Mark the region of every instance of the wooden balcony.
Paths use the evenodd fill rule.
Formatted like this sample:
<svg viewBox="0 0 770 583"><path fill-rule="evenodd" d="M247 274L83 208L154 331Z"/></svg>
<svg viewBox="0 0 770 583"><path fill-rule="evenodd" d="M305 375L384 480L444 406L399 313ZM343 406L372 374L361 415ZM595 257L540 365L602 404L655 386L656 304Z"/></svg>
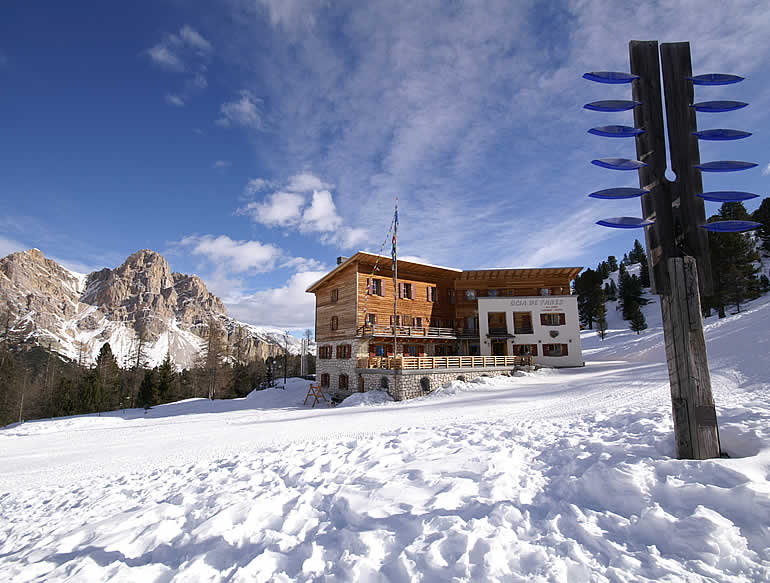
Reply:
<svg viewBox="0 0 770 583"><path fill-rule="evenodd" d="M396 335L400 338L436 338L455 339L460 335L457 330L452 328L434 327L397 326L396 329ZM392 326L363 326L358 329L358 336L363 336L394 337L394 331Z"/></svg>
<svg viewBox="0 0 770 583"><path fill-rule="evenodd" d="M445 369L462 368L507 367L532 365L532 356L443 356L441 357L380 357L358 358L357 363L357 368L399 370Z"/></svg>

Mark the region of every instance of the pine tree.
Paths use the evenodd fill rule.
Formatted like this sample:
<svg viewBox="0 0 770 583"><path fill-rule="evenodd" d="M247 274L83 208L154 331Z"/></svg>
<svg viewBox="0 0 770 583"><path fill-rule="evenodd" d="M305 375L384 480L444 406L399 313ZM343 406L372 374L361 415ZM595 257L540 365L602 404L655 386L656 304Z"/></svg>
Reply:
<svg viewBox="0 0 770 583"><path fill-rule="evenodd" d="M629 260L629 256L626 252L626 254L624 254L621 264L623 265L627 265L631 263L630 258Z"/></svg>
<svg viewBox="0 0 770 583"><path fill-rule="evenodd" d="M620 280L620 276L627 272L626 265L627 264L626 257L623 262L619 265L619 282Z"/></svg>
<svg viewBox="0 0 770 583"><path fill-rule="evenodd" d="M770 280L767 275L762 274L760 278L760 291L763 293L770 291Z"/></svg>
<svg viewBox="0 0 770 583"><path fill-rule="evenodd" d="M172 400L176 392L175 390L177 378L175 366L171 358L170 352L167 352L165 359L157 369L157 374L156 389L159 403L164 403Z"/></svg>
<svg viewBox="0 0 770 583"><path fill-rule="evenodd" d="M756 232L760 242L760 248L764 254L770 256L770 197L766 197L752 215L753 220L761 224L761 225Z"/></svg>
<svg viewBox="0 0 770 583"><path fill-rule="evenodd" d="M147 409L151 408L157 401L156 385L155 384L154 374L152 370L145 370L144 373L143 379L139 388L139 392L137 398L138 405Z"/></svg>
<svg viewBox="0 0 770 583"><path fill-rule="evenodd" d="M627 254L628 259L630 263L640 263L645 256L646 256L644 248L638 239L634 240L634 245L632 251Z"/></svg>
<svg viewBox="0 0 770 583"><path fill-rule="evenodd" d="M642 255L640 263L641 264L640 271L640 281L643 288L649 288L651 284L650 279L649 268L646 256Z"/></svg>
<svg viewBox="0 0 770 583"><path fill-rule="evenodd" d="M601 278L603 280L609 277L610 272L609 263L604 261L597 265L597 272Z"/></svg>
<svg viewBox="0 0 770 583"><path fill-rule="evenodd" d="M759 296L760 283L757 277L760 269L755 265L759 260L759 254L756 250L752 236L739 233L717 233L709 232L709 240L712 269L713 295L705 300L706 305L717 308L720 319L725 316L725 307L730 304L734 305L739 313L741 303ZM744 220L748 215L742 203L724 203L720 209L719 214L711 217L708 221L721 220Z"/></svg>
<svg viewBox="0 0 770 583"><path fill-rule="evenodd" d="M601 274L589 268L587 269L575 279L575 291L578 296L578 306L580 321L590 329L593 329L593 323L596 319L597 311L602 289L602 281Z"/></svg>
<svg viewBox="0 0 770 583"><path fill-rule="evenodd" d="M97 357L96 364L96 369L99 381L100 387L104 397L104 402L106 410L111 410L117 408L120 403L120 392L121 388L120 375L120 369L112 351L109 343L105 343L101 348Z"/></svg>
<svg viewBox="0 0 770 583"><path fill-rule="evenodd" d="M607 321L606 298L603 291L600 297L600 301L597 308L597 327L599 335L602 340L605 338L608 327Z"/></svg>
<svg viewBox="0 0 770 583"><path fill-rule="evenodd" d="M634 303L630 306L631 310L630 326L631 330L639 334L648 327L646 321L645 317L639 305Z"/></svg>
<svg viewBox="0 0 770 583"><path fill-rule="evenodd" d="M607 257L607 262L610 268L610 272L613 272L618 270L618 263L616 258L613 254Z"/></svg>
<svg viewBox="0 0 770 583"><path fill-rule="evenodd" d="M623 320L630 320L633 314L634 306L646 305L649 302L643 298L643 292L641 283L641 279L624 271L620 278L620 284L618 290L618 296L623 315Z"/></svg>

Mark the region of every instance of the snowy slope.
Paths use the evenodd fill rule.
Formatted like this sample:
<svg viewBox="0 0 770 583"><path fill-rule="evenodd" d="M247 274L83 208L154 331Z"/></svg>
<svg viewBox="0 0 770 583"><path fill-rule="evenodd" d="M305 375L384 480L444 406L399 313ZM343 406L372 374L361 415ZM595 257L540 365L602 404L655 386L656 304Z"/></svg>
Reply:
<svg viewBox="0 0 770 583"><path fill-rule="evenodd" d="M656 305L647 306L650 328L639 336L617 325L603 342L592 332L584 333L586 368L553 370L448 385L421 399L396 404L374 395L352 399L352 407L303 407L307 383L299 380L234 401L193 400L153 408L29 423L0 430L0 573L9 581L587 581L768 581L770 577L770 390L766 358L770 350L770 300L763 297L738 315L707 322L706 331L723 448L732 458L699 462L675 460L666 370Z"/></svg>

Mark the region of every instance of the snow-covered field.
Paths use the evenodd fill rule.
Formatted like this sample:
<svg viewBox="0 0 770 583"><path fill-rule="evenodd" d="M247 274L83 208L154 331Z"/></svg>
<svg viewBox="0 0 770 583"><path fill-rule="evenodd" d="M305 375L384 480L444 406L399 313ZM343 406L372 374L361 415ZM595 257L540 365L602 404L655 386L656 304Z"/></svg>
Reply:
<svg viewBox="0 0 770 583"><path fill-rule="evenodd" d="M551 370L449 385L426 397L404 403L389 402L380 392L356 397L337 409L302 407L307 383L293 379L285 389L270 389L237 401L189 401L138 411L33 422L0 430L0 580L5 581L546 581L769 581L770 572L770 300L756 300L741 314L707 322L708 346L723 449L731 458L698 462L675 460L669 397L657 304L644 308L651 328L637 337L615 316L606 341L584 332L585 369Z"/></svg>

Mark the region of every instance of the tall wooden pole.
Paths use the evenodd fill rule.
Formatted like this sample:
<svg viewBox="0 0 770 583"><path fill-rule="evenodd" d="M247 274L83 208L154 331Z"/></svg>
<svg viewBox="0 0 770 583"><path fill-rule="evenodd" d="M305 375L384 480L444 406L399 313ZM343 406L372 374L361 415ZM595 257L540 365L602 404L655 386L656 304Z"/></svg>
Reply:
<svg viewBox="0 0 770 583"><path fill-rule="evenodd" d="M686 78L692 75L689 43L673 43L661 45L668 132L672 164L678 179L674 183L665 178L667 159L665 145L657 41L631 41L629 45L631 72L641 77L632 83L633 99L644 104L635 110L635 125L646 132L636 137L638 158L649 166L639 170L640 186L650 189L642 198L642 207L645 217L656 221L646 234L648 260L654 292L660 295L666 355L669 372L677 455L681 459L706 459L720 456L719 436L710 378L699 296L699 278L705 290L710 290L710 265L708 257L708 240L700 226L706 221L703 205L696 195L702 190L700 172L693 167L699 163L697 140L691 133L696 130L695 114L691 107L693 95L692 84Z"/></svg>

